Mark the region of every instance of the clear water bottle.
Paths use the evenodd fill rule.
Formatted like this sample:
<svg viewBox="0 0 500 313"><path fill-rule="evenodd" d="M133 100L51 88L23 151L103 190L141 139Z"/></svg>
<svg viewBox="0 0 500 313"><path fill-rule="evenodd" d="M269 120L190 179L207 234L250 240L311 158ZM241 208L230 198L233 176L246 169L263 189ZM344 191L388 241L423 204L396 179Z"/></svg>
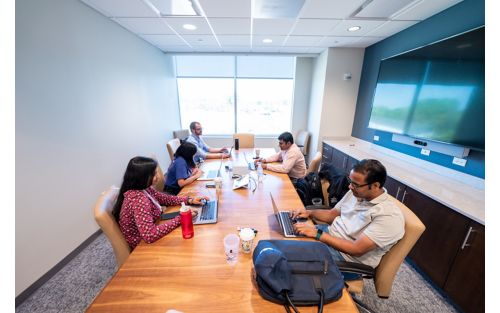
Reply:
<svg viewBox="0 0 500 313"><path fill-rule="evenodd" d="M263 168L260 161L259 163L258 161L257 165L257 169L258 181L260 183L262 182L264 177Z"/></svg>

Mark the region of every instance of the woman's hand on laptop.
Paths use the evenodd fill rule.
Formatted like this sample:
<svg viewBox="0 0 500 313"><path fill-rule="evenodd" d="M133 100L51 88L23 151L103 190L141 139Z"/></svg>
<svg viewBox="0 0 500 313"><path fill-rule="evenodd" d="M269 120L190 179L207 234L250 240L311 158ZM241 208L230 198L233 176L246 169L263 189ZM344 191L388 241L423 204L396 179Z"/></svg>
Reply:
<svg viewBox="0 0 500 313"><path fill-rule="evenodd" d="M292 219L303 218L309 218L310 212L304 209L298 209L290 211L290 216Z"/></svg>
<svg viewBox="0 0 500 313"><path fill-rule="evenodd" d="M201 177L204 173L201 169L197 169L193 170L193 171L191 176L197 179L197 178Z"/></svg>
<svg viewBox="0 0 500 313"><path fill-rule="evenodd" d="M207 196L199 196L197 197L192 198L192 200L190 204L198 205L202 204L202 199L203 199L207 201L211 199Z"/></svg>

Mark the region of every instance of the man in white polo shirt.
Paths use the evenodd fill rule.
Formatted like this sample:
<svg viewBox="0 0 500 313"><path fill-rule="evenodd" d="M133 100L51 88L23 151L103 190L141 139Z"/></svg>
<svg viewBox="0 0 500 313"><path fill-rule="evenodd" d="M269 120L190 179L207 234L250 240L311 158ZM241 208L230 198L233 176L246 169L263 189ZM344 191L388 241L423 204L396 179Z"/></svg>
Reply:
<svg viewBox="0 0 500 313"><path fill-rule="evenodd" d="M353 167L349 176L349 190L332 210L313 210L307 211L303 209L293 212L291 217L314 218L327 224L314 226L303 223L296 223L295 228L299 233L316 239L329 245L336 260L356 262L368 265L374 268L377 267L383 255L399 240L403 237L405 221L400 209L389 197L383 185L386 179L386 169L378 160L363 160Z"/></svg>

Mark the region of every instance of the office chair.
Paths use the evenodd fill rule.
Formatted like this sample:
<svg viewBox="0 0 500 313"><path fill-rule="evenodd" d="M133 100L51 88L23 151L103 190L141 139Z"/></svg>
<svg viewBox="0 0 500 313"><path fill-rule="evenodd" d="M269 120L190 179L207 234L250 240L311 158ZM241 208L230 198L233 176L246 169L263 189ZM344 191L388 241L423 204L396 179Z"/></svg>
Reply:
<svg viewBox="0 0 500 313"><path fill-rule="evenodd" d="M168 140L167 147L168 153L171 160L172 162L174 159L174 155L177 149L181 144L180 139L176 138L169 141Z"/></svg>
<svg viewBox="0 0 500 313"><path fill-rule="evenodd" d="M311 161L307 170L307 174L314 172L318 173L319 169L322 159L322 153L318 151L314 157Z"/></svg>
<svg viewBox="0 0 500 313"><path fill-rule="evenodd" d="M362 292L363 286L363 279L374 279L375 289L378 297L386 299L389 298L394 280L400 266L421 235L425 230L425 226L415 214L405 205L391 196L388 196L395 202L402 212L405 220L405 234L382 258L379 264L376 268L357 263L349 262L337 262L339 269L343 272L351 272L361 274L363 278L356 280L346 282L348 290L353 296L353 300L364 309L368 311L370 310L353 295L358 294Z"/></svg>
<svg viewBox="0 0 500 313"><path fill-rule="evenodd" d="M114 252L118 268L123 264L130 254L130 248L123 235L119 227L117 222L112 214L112 210L117 198L119 190L118 188L113 186L101 194L94 208L94 216L96 221L111 244Z"/></svg>
<svg viewBox="0 0 500 313"><path fill-rule="evenodd" d="M183 129L179 130L173 131L173 137L179 139L181 143L186 140L189 136L189 134L190 134L188 129Z"/></svg>
<svg viewBox="0 0 500 313"><path fill-rule="evenodd" d="M308 155L309 145L310 137L310 133L307 131L303 130L299 130L295 139L295 142L300 149L302 153L305 157Z"/></svg>
<svg viewBox="0 0 500 313"><path fill-rule="evenodd" d="M233 142L234 140L235 139L239 139L239 148L254 148L254 134L246 133L235 133L237 134L233 134Z"/></svg>

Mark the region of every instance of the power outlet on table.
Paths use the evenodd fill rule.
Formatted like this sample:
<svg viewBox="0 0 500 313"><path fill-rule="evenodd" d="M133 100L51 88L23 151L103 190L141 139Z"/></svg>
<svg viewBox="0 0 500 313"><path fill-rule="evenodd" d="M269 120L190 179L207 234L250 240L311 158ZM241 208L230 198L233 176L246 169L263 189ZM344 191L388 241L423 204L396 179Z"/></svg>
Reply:
<svg viewBox="0 0 500 313"><path fill-rule="evenodd" d="M373 138L374 141L379 141L379 136L375 135Z"/></svg>
<svg viewBox="0 0 500 313"><path fill-rule="evenodd" d="M421 150L421 154L424 155L428 156L430 155L430 151L431 150L427 149L422 148Z"/></svg>

